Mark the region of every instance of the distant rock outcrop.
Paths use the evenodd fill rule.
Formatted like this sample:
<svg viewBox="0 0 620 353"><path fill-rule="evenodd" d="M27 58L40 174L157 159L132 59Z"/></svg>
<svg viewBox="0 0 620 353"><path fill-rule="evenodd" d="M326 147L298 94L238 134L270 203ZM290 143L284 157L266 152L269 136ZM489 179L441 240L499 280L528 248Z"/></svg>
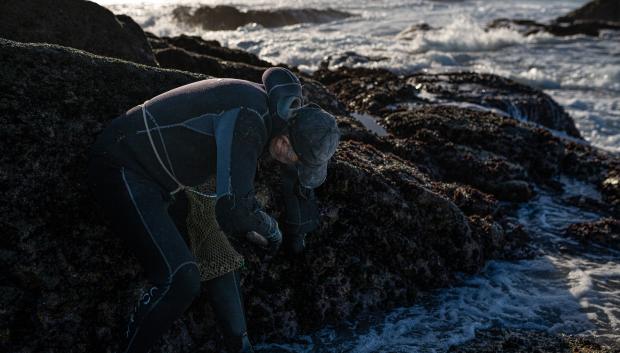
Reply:
<svg viewBox="0 0 620 353"><path fill-rule="evenodd" d="M591 36L598 36L601 30L609 29L610 30L620 30L620 23L601 21L576 21L563 23L553 22L549 24L540 23L532 20L520 19L512 19L500 18L488 24L487 29L506 28L511 28L527 36L543 32L547 32L556 36L569 36L581 34Z"/></svg>
<svg viewBox="0 0 620 353"><path fill-rule="evenodd" d="M90 1L74 0L1 0L0 5L0 38L10 39L22 42L31 42L52 43L84 50L95 54L122 59L149 65L157 65L151 48L141 28L128 16L122 15L116 16L110 11Z"/></svg>
<svg viewBox="0 0 620 353"><path fill-rule="evenodd" d="M232 30L250 23L256 23L266 28L279 27L303 23L321 23L330 22L347 18L356 15L349 13L332 9L311 9L307 8L295 9L290 8L269 10L255 10L241 11L232 6L224 5L212 6L203 6L193 10L187 6L180 6L173 10L173 17L179 22L194 26L200 26L206 30Z"/></svg>
<svg viewBox="0 0 620 353"><path fill-rule="evenodd" d="M564 16L562 16L547 24L525 19L511 19L503 18L495 20L488 25L487 28L512 28L526 35L532 35L543 31L558 36L569 36L581 34L592 36L598 36L601 30L620 30L620 2L616 0L593 0L580 8L575 10Z"/></svg>
<svg viewBox="0 0 620 353"><path fill-rule="evenodd" d="M564 16L557 18L555 22L595 21L603 21L620 23L620 2L616 0L594 0L589 2L585 5L571 12Z"/></svg>

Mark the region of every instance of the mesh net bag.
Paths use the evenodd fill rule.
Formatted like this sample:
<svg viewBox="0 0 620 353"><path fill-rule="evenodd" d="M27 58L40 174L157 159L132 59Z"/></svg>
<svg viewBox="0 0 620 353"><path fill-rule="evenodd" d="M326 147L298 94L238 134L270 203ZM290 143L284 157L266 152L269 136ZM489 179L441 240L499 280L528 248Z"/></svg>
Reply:
<svg viewBox="0 0 620 353"><path fill-rule="evenodd" d="M189 201L189 210L186 222L187 222L188 234L191 250L197 261L201 274L201 280L204 281L212 279L234 270L241 268L243 266L244 258L233 247L226 236L220 229L216 220L215 213L215 178L211 178L208 182L199 186L186 189L186 193Z"/></svg>

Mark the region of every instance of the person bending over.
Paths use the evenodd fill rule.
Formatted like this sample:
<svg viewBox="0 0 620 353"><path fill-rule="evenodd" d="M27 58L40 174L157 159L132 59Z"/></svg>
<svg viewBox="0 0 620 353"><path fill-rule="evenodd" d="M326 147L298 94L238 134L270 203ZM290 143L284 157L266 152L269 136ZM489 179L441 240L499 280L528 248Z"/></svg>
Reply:
<svg viewBox="0 0 620 353"><path fill-rule="evenodd" d="M275 252L282 242L282 234L277 221L267 214L256 199L253 182L260 157L270 156L283 164L282 183L284 198L284 245L290 252L303 251L305 234L318 226L318 215L313 189L322 184L326 177L328 161L336 150L340 134L334 117L316 105L302 106L302 87L298 78L285 68L269 68L263 75L263 85L236 79L207 79L176 88L155 97L117 117L101 133L91 148L89 166L89 180L95 195L111 222L113 228L135 254L144 269L150 284L141 297L129 320L121 353L147 352L153 344L190 305L201 290L201 274L195 258L170 214L168 208L179 191L203 184L207 179L215 177L215 216L220 228L227 236L241 238L253 234L266 242L268 250ZM234 352L252 352L239 289L239 271L234 270L204 282L219 326L223 330L227 348Z"/></svg>

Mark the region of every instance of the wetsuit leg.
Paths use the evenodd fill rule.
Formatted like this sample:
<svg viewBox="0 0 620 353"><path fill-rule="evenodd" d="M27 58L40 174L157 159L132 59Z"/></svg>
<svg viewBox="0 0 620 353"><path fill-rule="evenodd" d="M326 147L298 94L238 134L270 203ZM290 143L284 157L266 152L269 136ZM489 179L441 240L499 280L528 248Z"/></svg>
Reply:
<svg viewBox="0 0 620 353"><path fill-rule="evenodd" d="M115 164L104 157L93 157L89 166L89 179L95 194L117 234L123 238L141 263L152 285L143 291L130 318L121 352L129 353L148 352L153 344L190 305L200 291L200 273L194 258L167 212L168 202L165 191L151 180L131 170Z"/></svg>
<svg viewBox="0 0 620 353"><path fill-rule="evenodd" d="M238 270L229 272L223 275L205 282L208 297L216 316L217 321L224 334L225 339L228 350L232 353L242 352L244 353L253 352L247 333L247 329L239 282L240 282L240 274Z"/></svg>

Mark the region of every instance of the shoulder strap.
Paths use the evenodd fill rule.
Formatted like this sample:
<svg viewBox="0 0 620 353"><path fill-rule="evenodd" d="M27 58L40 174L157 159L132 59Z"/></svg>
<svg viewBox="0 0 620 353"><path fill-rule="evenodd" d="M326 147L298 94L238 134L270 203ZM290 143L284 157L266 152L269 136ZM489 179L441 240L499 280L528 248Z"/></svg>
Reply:
<svg viewBox="0 0 620 353"><path fill-rule="evenodd" d="M147 110L146 105L148 101L145 101L141 106L144 124L145 124L145 129L153 151L162 168L166 172L169 177L177 183L178 187L177 189L171 192L171 194L174 194L181 190L186 189L186 186L182 184L170 170L166 167L161 158L157 150L148 125L147 119L147 115L148 111Z"/></svg>

